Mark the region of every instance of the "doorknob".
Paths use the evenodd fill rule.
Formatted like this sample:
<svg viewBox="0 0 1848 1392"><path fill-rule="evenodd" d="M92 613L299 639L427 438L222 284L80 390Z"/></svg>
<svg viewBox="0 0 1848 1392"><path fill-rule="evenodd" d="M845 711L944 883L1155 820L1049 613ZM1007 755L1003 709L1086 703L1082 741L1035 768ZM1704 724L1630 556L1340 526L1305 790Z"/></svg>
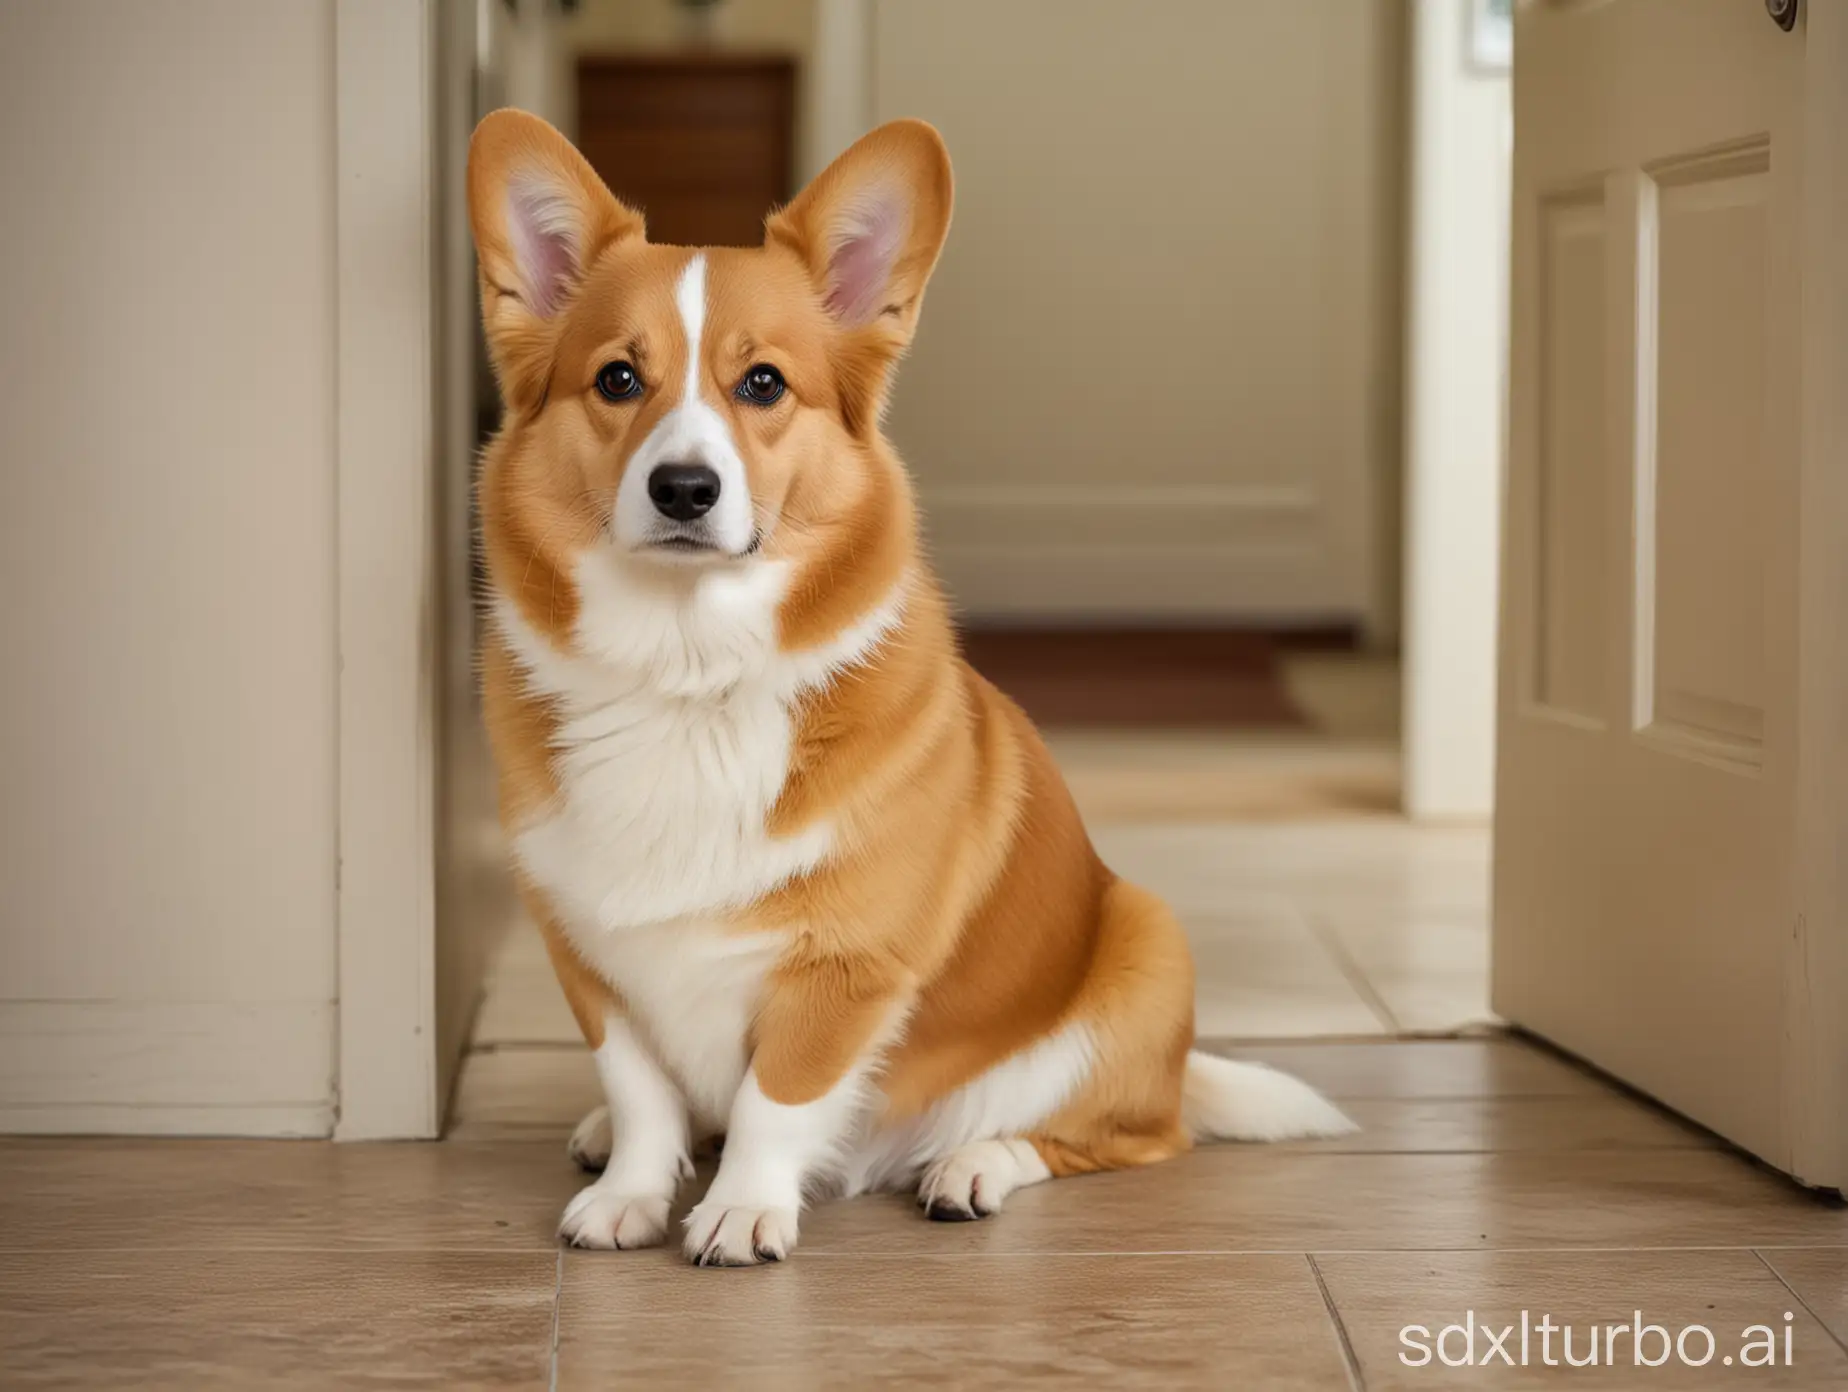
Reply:
<svg viewBox="0 0 1848 1392"><path fill-rule="evenodd" d="M1773 21L1786 32L1793 30L1796 22L1800 0L1765 0L1767 12Z"/></svg>

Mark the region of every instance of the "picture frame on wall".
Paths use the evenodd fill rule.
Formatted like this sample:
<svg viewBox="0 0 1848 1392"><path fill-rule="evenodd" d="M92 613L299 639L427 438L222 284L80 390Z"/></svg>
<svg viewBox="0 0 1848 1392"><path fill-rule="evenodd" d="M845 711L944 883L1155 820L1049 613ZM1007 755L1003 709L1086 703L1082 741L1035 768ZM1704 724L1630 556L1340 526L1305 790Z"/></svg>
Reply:
<svg viewBox="0 0 1848 1392"><path fill-rule="evenodd" d="M1506 73L1511 67L1513 43L1513 13L1515 0L1466 0L1465 60L1468 67L1480 73Z"/></svg>

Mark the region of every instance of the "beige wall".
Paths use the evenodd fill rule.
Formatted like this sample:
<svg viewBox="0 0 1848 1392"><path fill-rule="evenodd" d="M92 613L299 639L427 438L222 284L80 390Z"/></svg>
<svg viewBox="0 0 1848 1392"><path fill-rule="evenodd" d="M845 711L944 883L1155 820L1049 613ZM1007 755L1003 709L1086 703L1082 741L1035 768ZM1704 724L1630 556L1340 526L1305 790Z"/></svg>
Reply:
<svg viewBox="0 0 1848 1392"><path fill-rule="evenodd" d="M0 6L0 211L5 506L0 509L0 649L6 653L0 719L0 1128L325 1132L331 1124L334 1074L336 717L334 32L332 0L267 5L235 0L65 0Z"/></svg>
<svg viewBox="0 0 1848 1392"><path fill-rule="evenodd" d="M1383 582L1397 454L1401 7L1388 2L1289 5L1179 0L1129 7L1106 0L878 0L873 9L872 117L924 116L943 130L957 168L958 211L913 354L900 378L889 428L921 484L936 553L955 596L977 615L1234 618L1308 623L1352 619L1390 630L1391 587Z"/></svg>

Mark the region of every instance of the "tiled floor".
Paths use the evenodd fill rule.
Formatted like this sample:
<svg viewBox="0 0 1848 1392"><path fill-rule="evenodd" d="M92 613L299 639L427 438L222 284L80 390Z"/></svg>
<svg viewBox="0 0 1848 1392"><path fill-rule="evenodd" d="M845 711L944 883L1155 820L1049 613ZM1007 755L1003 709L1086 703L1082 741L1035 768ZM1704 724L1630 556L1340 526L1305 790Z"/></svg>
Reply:
<svg viewBox="0 0 1848 1392"><path fill-rule="evenodd" d="M1293 1070L1336 1097L1364 1129L1335 1142L1205 1148L1158 1169L1057 1182L1019 1192L991 1222L929 1224L902 1198L870 1198L813 1209L791 1262L754 1271L694 1271L672 1252L560 1253L552 1236L561 1206L582 1181L562 1153L568 1128L598 1099L591 1068L532 932L510 935L497 959L445 1143L376 1146L280 1142L0 1141L0 1386L235 1388L947 1387L1360 1388L1848 1387L1848 1217L1573 1065L1487 1025L1487 835L1480 829L1412 829L1389 816L1397 775L1379 666L1328 659L1299 664L1291 678L1326 734L1302 741L1067 733L1053 739L1107 861L1166 894L1191 930L1200 966L1199 1026L1222 1050ZM1712 1331L1712 1363L1637 1366L1632 1332L1606 1339L1641 1315L1699 1359ZM1560 1326L1572 1325L1576 1360L1598 1325L1599 1364L1566 1369ZM1766 1338L1769 1331L1775 1366L1746 1368Z"/></svg>
<svg viewBox="0 0 1848 1392"><path fill-rule="evenodd" d="M581 1180L562 1155L564 1131L586 1099L577 1079L528 1071L510 1102L443 1144L341 1147L309 1143L18 1140L0 1143L0 1385L10 1387L635 1387L1086 1386L1294 1388L1848 1386L1848 1213L1810 1198L1667 1116L1529 1045L1497 1039L1272 1044L1234 1050L1299 1072L1342 1100L1367 1129L1338 1143L1205 1148L1159 1169L1062 1181L1023 1191L991 1222L929 1224L901 1198L870 1198L813 1209L790 1262L753 1271L695 1271L671 1252L559 1253L551 1236L559 1208ZM1715 1366L1636 1368L1623 1341L1617 1367L1542 1367L1539 1321L1573 1325L1580 1358L1589 1325L1631 1324L1635 1313L1675 1335L1698 1323L1716 1337ZM1407 1366L1419 1334L1472 1320L1476 1354L1526 1309L1531 1327L1528 1367ZM1774 1329L1779 1367L1725 1368L1754 1324Z"/></svg>
<svg viewBox="0 0 1848 1392"><path fill-rule="evenodd" d="M1396 818L1400 805L1399 670L1392 660L1354 654L1303 652L1284 655L1283 678L1309 726L1302 730L1053 730L1045 733L1083 812L1093 825L1136 823L1261 823Z"/></svg>

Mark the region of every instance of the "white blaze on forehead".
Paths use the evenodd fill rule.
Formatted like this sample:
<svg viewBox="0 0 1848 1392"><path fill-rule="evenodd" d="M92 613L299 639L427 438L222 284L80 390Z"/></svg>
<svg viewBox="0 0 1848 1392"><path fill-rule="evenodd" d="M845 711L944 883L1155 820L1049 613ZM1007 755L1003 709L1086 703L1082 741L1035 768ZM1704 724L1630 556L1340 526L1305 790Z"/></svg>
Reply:
<svg viewBox="0 0 1848 1392"><path fill-rule="evenodd" d="M750 546L755 528L747 474L728 423L720 409L701 397L701 354L707 306L706 285L707 262L704 253L695 252L675 284L675 301L685 340L687 368L676 400L631 458L618 491L614 521L615 538L623 547L644 549L675 528L658 515L647 493L647 478L654 468L665 463L701 463L715 470L720 480L720 499L701 525L722 550L740 555ZM670 384L651 384L650 390L671 390Z"/></svg>
<svg viewBox="0 0 1848 1392"><path fill-rule="evenodd" d="M704 253L695 252L677 283L675 297L685 335L687 358L683 404L695 402L699 397L701 339L706 310Z"/></svg>

